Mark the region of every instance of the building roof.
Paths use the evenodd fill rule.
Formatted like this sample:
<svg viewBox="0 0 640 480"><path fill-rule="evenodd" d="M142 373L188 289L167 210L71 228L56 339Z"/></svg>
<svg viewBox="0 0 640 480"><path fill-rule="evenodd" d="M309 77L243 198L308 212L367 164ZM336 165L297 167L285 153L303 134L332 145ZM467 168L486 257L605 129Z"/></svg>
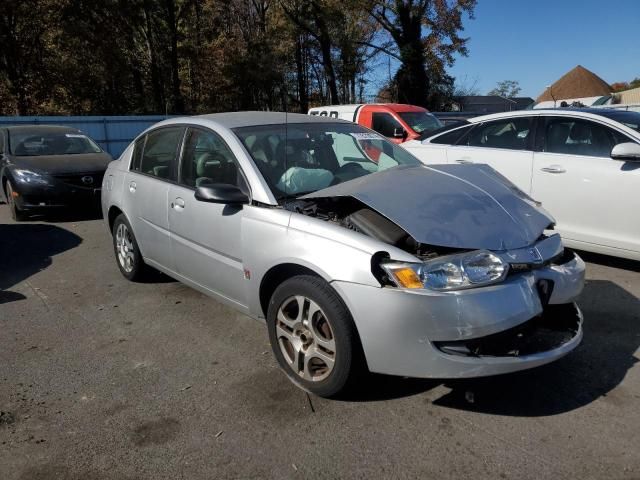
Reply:
<svg viewBox="0 0 640 480"><path fill-rule="evenodd" d="M460 102L466 105L501 105L507 103L511 103L516 104L515 99L511 99L497 95L473 95L469 96L462 96L457 98Z"/></svg>
<svg viewBox="0 0 640 480"><path fill-rule="evenodd" d="M535 101L528 97L515 97L511 98L495 95L479 95L475 96L460 96L455 98L462 110L479 113L485 113L501 111L509 111L525 109Z"/></svg>
<svg viewBox="0 0 640 480"><path fill-rule="evenodd" d="M616 103L625 104L640 104L640 87L631 89L615 93L614 95L616 99Z"/></svg>
<svg viewBox="0 0 640 480"><path fill-rule="evenodd" d="M602 79L584 67L578 65L561 77L549 87L537 98L536 102L583 98L610 95L611 89L609 85Z"/></svg>
<svg viewBox="0 0 640 480"><path fill-rule="evenodd" d="M512 98L516 103L519 109L524 109L528 107L535 102L533 98L529 97L516 97Z"/></svg>

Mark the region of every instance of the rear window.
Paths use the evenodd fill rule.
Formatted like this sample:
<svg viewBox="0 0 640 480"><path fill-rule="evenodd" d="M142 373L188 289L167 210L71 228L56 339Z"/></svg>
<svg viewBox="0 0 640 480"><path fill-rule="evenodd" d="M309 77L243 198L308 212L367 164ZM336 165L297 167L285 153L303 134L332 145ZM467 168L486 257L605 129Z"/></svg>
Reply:
<svg viewBox="0 0 640 480"><path fill-rule="evenodd" d="M615 112L597 113L600 115L618 122L640 133L640 113L636 112L628 111L621 111L619 112Z"/></svg>

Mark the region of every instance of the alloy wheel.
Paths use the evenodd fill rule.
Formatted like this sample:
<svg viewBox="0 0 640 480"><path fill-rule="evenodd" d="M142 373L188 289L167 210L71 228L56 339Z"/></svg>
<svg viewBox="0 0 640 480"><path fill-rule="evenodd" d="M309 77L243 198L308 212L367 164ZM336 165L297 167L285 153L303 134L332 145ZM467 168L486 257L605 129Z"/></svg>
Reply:
<svg viewBox="0 0 640 480"><path fill-rule="evenodd" d="M130 273L133 271L135 259L134 248L130 232L128 228L124 223L120 223L117 228L116 233L116 247L118 262L125 272Z"/></svg>
<svg viewBox="0 0 640 480"><path fill-rule="evenodd" d="M285 299L278 310L276 324L276 333L280 350L285 360L293 371L304 380L315 382L323 380L329 376L334 368L336 356L336 348L333 330L328 319L320 307L312 300L305 296L297 295Z"/></svg>

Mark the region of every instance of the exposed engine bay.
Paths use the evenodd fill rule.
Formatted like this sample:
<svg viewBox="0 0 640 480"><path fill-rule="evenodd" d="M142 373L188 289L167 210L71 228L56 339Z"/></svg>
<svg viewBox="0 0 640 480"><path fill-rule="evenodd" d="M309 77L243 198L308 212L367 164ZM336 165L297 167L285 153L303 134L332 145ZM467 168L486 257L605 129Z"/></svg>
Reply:
<svg viewBox="0 0 640 480"><path fill-rule="evenodd" d="M336 223L350 230L361 233L386 243L402 249L423 260L429 260L444 255L464 251L466 250L424 244L417 241L398 225L353 197L333 197L329 198L299 199L288 202L283 205L285 209L308 216Z"/></svg>

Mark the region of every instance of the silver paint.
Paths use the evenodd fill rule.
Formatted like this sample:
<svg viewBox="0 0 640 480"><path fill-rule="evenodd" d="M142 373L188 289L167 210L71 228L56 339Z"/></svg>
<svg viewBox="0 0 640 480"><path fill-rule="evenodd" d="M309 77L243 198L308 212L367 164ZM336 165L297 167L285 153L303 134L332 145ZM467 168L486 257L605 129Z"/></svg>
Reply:
<svg viewBox="0 0 640 480"><path fill-rule="evenodd" d="M525 357L470 358L445 355L430 344L436 340L452 341L489 335L523 323L543 311L535 285L542 278L555 282L550 304L569 303L578 296L584 284L584 264L578 257L563 265L544 265L525 273L512 274L501 284L461 291L440 292L382 287L371 271L371 257L377 252L387 252L391 259L401 262L419 262L418 258L403 250L332 223L281 209L250 157L230 129L233 125L283 121L284 114L238 114L169 119L160 124L194 124L216 131L227 142L245 174L254 204L228 210L226 206L196 202L192 190L130 172L131 146L106 171L111 187L102 191L102 204L105 220L111 208L118 208L128 217L145 261L188 285L254 318L263 319L265 315L258 295L264 278L273 269L288 263L307 268L330 283L349 307L361 339L370 371L418 377L461 377L504 373L548 363L571 351L580 342L581 332L569 342L554 350ZM393 219L422 241L461 248L489 248L509 263L531 263L530 250L535 248L545 262L563 252L559 236L539 237L552 218L490 172L472 167L442 168L395 168L323 190L314 196L352 195ZM305 122L327 121L303 115ZM181 199L181 208L170 207ZM289 115L290 122L303 119Z"/></svg>
<svg viewBox="0 0 640 480"><path fill-rule="evenodd" d="M419 242L428 244L454 248L502 250L526 247L539 238L545 228L554 222L547 212L518 194L486 165L444 165L436 167L398 167L362 177L309 194L302 198L315 198L345 196L354 197L398 224Z"/></svg>

